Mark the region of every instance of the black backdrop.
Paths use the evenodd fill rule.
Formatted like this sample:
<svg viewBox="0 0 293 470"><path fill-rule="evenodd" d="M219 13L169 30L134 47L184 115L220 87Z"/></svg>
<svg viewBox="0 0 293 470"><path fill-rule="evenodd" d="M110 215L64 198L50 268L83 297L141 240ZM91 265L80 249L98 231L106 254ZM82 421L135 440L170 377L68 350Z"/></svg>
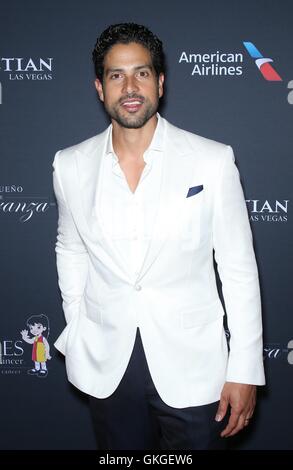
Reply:
<svg viewBox="0 0 293 470"><path fill-rule="evenodd" d="M258 407L250 427L230 440L231 447L237 449L292 449L293 372L292 277L292 230L291 209L292 187L292 143L293 83L292 30L293 2L289 0L231 0L219 1L207 0L168 2L128 0L124 2L110 0L64 1L52 0L48 2L7 0L1 3L0 79L1 87L1 169L0 180L1 266L0 369L1 449L95 449L95 442L85 396L77 391L67 382L64 361L52 344L65 326L57 282L54 247L56 238L57 210L52 187L52 160L56 151L85 139L103 130L109 123L93 87L94 77L91 54L97 35L111 23L133 21L144 24L156 33L164 42L168 66L164 98L160 110L161 114L176 125L201 135L232 145L240 172L250 217L261 280L267 386L259 388ZM26 320L32 315L44 314L49 318L52 360L48 361L49 375L44 379L29 376L26 371L32 367L31 346L23 341L19 331L26 329ZM276 70L282 80L269 81L264 78L244 45L244 41L252 43ZM183 60L195 53L196 63Z"/></svg>

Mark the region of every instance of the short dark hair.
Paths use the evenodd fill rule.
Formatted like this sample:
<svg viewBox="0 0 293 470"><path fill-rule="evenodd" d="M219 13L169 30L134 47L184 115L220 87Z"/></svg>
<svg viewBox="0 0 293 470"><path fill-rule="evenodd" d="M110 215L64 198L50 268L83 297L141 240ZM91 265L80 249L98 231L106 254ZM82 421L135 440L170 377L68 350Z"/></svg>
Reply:
<svg viewBox="0 0 293 470"><path fill-rule="evenodd" d="M30 326L34 326L34 324L40 324L44 327L46 328L46 333L43 335L47 337L49 336L50 327L49 329L49 320L47 316L43 314L39 314L41 315L34 315L30 316L27 320L26 325L30 327Z"/></svg>
<svg viewBox="0 0 293 470"><path fill-rule="evenodd" d="M111 25L105 29L97 39L92 55L96 75L99 80L103 82L104 66L104 58L111 47L116 44L128 44L132 42L140 44L149 50L155 72L158 78L160 73L165 73L165 58L162 41L146 27L135 23L130 22L128 23L120 23Z"/></svg>

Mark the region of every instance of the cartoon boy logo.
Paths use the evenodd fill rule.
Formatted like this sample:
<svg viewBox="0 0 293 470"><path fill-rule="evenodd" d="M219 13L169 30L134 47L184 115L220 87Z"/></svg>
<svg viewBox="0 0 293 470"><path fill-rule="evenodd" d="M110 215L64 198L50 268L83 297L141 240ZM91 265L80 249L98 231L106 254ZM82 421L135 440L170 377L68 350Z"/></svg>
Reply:
<svg viewBox="0 0 293 470"><path fill-rule="evenodd" d="M35 375L40 378L45 378L48 374L48 369L47 371L46 361L51 359L50 352L50 347L47 339L49 335L49 321L47 316L43 314L39 315L33 315L29 317L26 324L29 328L32 337L29 336L28 330L22 330L21 333L22 338L25 342L33 345L32 352L32 359L34 362L34 368L27 371L28 375Z"/></svg>

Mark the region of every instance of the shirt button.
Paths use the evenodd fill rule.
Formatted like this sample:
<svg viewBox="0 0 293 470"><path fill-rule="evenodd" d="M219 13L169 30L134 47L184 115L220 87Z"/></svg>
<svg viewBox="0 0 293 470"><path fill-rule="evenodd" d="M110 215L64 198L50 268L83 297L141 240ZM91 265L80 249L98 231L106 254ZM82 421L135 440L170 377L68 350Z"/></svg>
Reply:
<svg viewBox="0 0 293 470"><path fill-rule="evenodd" d="M140 291L142 288L142 286L138 284L135 284L134 286L135 290Z"/></svg>

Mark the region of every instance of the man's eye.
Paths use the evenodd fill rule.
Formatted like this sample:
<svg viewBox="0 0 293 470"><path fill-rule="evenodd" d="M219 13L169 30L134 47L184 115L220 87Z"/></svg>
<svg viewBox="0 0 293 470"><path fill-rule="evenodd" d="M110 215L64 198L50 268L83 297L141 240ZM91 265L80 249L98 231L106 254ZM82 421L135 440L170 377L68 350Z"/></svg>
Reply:
<svg viewBox="0 0 293 470"><path fill-rule="evenodd" d="M116 74L111 75L111 79L114 79L119 78L120 74L116 73Z"/></svg>
<svg viewBox="0 0 293 470"><path fill-rule="evenodd" d="M144 77L147 76L148 76L148 72L146 71L140 71L140 75Z"/></svg>

